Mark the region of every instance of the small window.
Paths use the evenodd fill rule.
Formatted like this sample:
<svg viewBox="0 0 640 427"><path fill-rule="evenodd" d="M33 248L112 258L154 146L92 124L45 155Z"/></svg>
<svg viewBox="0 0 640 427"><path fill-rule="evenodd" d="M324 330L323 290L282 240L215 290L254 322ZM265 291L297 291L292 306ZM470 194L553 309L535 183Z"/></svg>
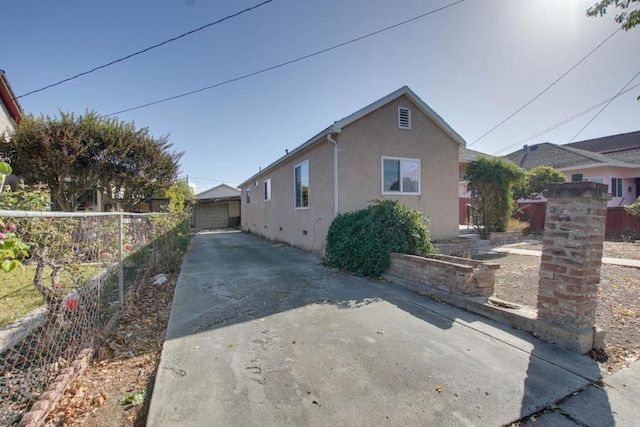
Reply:
<svg viewBox="0 0 640 427"><path fill-rule="evenodd" d="M600 183L600 184L604 184L604 178L598 177L594 178L587 178L586 181Z"/></svg>
<svg viewBox="0 0 640 427"><path fill-rule="evenodd" d="M308 161L305 161L295 166L294 171L294 184L295 190L294 199L294 205L296 209L305 209L309 207L309 166Z"/></svg>
<svg viewBox="0 0 640 427"><path fill-rule="evenodd" d="M245 192L245 202L246 204L250 204L250 189L246 189Z"/></svg>
<svg viewBox="0 0 640 427"><path fill-rule="evenodd" d="M264 180L263 185L264 200L267 201L271 200L271 178Z"/></svg>
<svg viewBox="0 0 640 427"><path fill-rule="evenodd" d="M622 178L617 178L613 177L611 180L611 193L613 197L623 197L623 182Z"/></svg>
<svg viewBox="0 0 640 427"><path fill-rule="evenodd" d="M401 129L411 129L411 110L408 108L402 107L398 107L398 127Z"/></svg>
<svg viewBox="0 0 640 427"><path fill-rule="evenodd" d="M420 159L411 159L382 157L382 194L409 194L420 195Z"/></svg>

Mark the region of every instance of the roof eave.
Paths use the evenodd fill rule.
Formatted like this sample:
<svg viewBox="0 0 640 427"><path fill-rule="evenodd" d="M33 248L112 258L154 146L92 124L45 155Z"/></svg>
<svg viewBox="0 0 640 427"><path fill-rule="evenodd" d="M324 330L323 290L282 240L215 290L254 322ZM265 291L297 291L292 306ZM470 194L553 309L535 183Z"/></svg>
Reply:
<svg viewBox="0 0 640 427"><path fill-rule="evenodd" d="M4 104L7 108L11 117L15 122L19 124L24 116L24 114L20 105L16 98L14 93L5 75L4 71L0 70L0 98Z"/></svg>
<svg viewBox="0 0 640 427"><path fill-rule="evenodd" d="M241 188L262 175L266 174L279 165L293 157L308 149L315 144L325 139L328 134L339 133L340 129L336 130L333 125L332 125L322 131L301 145L297 147L269 165L240 184L237 188Z"/></svg>

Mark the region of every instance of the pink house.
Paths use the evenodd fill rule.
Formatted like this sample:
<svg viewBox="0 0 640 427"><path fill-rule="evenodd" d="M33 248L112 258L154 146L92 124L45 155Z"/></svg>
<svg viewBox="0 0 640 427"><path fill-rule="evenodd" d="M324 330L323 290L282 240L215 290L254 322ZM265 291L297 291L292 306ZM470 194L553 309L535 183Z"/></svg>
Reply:
<svg viewBox="0 0 640 427"><path fill-rule="evenodd" d="M522 149L510 154L505 157L527 170L540 166L550 166L562 172L569 181L590 181L607 184L612 197L608 203L608 207L622 207L633 203L640 195L640 131L592 139L565 145L558 145L546 142L529 146L525 145Z"/></svg>

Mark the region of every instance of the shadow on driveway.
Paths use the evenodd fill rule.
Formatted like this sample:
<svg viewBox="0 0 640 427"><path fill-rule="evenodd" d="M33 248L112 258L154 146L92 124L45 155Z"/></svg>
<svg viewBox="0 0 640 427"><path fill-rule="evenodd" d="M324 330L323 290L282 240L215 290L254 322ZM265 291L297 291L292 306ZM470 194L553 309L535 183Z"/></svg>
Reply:
<svg viewBox="0 0 640 427"><path fill-rule="evenodd" d="M356 277L323 267L316 256L250 235L237 233L203 233L196 236L184 261L174 296L170 319L148 417L148 426L189 425L504 425L538 411L599 379L600 371L592 360L541 342L525 334L467 312L425 298L391 284Z"/></svg>

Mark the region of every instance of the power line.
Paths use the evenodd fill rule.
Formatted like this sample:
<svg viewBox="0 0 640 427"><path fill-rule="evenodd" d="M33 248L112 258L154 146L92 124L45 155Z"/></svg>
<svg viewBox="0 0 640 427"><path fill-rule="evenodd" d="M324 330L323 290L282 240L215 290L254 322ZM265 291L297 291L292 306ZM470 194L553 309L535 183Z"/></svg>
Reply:
<svg viewBox="0 0 640 427"><path fill-rule="evenodd" d="M528 137L494 152L492 155L496 155L521 145L526 142L530 141L568 123L580 117L605 104L609 103L613 100L631 91L640 86L640 83L639 83L605 100L586 109L581 112L559 122L551 126Z"/></svg>
<svg viewBox="0 0 640 427"><path fill-rule="evenodd" d="M499 127L509 120L536 100L545 93L567 75L583 62L618 32L622 29L619 28L606 38L606 39L600 43L592 50L585 56L581 59L567 71L530 100L492 128L471 143L466 147L469 147L476 143L491 133Z"/></svg>
<svg viewBox="0 0 640 427"><path fill-rule="evenodd" d="M573 136L566 144L570 143L585 129L608 107L611 103L615 97L614 97L602 107L602 109L597 112L594 117L590 120L582 127L578 133ZM640 71L638 71L633 77L633 78L626 83L618 93L616 97L625 89L631 84L634 79L640 75Z"/></svg>
<svg viewBox="0 0 640 427"><path fill-rule="evenodd" d="M29 92L14 98L16 100L30 95L56 86L102 69L144 53L200 31L207 28L218 24L260 7L272 1L273 0L265 0L263 2L235 13L200 27L146 48L97 67L70 77Z"/></svg>
<svg viewBox="0 0 640 427"><path fill-rule="evenodd" d="M332 46L297 58L247 74L205 87L166 98L107 114L100 117L106 117L143 108L165 102L184 97L218 87L254 76L292 64L339 48L404 25L411 22L438 12L465 1L466 0L459 0L452 3L395 24L353 39Z"/></svg>

